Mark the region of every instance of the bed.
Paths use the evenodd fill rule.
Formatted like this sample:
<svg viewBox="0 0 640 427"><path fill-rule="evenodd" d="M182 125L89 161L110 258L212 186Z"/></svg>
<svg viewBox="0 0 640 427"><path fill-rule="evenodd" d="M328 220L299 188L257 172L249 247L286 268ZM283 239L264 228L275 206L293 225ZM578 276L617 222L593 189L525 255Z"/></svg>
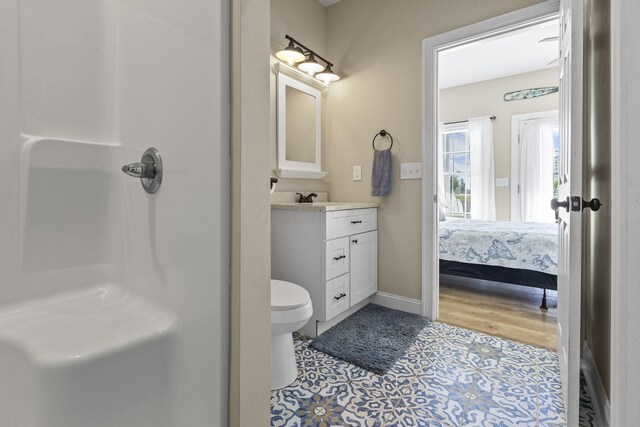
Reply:
<svg viewBox="0 0 640 427"><path fill-rule="evenodd" d="M546 309L546 290L557 290L557 275L558 233L556 224L468 220L464 219L448 220L439 222L439 243L440 273L449 275L507 283L544 289L541 308Z"/></svg>

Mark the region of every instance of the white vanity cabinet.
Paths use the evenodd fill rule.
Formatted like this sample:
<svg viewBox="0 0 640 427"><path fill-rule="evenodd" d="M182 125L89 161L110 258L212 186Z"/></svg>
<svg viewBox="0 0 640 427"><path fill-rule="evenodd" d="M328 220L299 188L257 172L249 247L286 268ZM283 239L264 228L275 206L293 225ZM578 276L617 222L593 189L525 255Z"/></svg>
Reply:
<svg viewBox="0 0 640 427"><path fill-rule="evenodd" d="M310 336L314 337L363 306L368 302L368 298L377 291L378 252L377 247L377 207L366 207L355 209L336 209L328 204L324 206L308 206L292 205L288 210L286 205L272 209L272 278L296 283L309 291L313 305L313 316L310 321L301 331ZM348 207L359 206L350 203Z"/></svg>

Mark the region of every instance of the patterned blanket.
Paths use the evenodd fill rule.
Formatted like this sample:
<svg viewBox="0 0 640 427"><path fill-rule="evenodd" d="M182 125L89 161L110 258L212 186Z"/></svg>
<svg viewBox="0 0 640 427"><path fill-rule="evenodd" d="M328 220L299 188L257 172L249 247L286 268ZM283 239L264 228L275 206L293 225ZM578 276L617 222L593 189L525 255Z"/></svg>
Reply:
<svg viewBox="0 0 640 427"><path fill-rule="evenodd" d="M511 268L532 270L550 274L557 275L558 249L558 230L556 224L466 220L447 220L439 223L439 249L440 259L465 263L490 265Z"/></svg>

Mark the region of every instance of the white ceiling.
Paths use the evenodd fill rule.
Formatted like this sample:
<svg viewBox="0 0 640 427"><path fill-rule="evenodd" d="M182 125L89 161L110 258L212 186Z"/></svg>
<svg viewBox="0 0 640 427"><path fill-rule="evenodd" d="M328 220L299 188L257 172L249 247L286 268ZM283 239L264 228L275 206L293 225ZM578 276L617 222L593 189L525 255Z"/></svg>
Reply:
<svg viewBox="0 0 640 427"><path fill-rule="evenodd" d="M342 0L317 0L325 7L329 7L337 3Z"/></svg>
<svg viewBox="0 0 640 427"><path fill-rule="evenodd" d="M496 36L476 42L447 50L439 54L439 88L445 88L548 68L557 67L557 62L549 63L559 57L559 45L557 40L544 42L539 41L549 37L557 37L559 32L558 21L554 20L523 29Z"/></svg>

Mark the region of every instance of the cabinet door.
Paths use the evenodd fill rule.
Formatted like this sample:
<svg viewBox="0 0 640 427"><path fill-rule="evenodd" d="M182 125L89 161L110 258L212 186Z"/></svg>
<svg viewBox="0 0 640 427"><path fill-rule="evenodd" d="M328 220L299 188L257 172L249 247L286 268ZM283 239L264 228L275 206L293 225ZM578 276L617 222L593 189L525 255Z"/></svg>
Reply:
<svg viewBox="0 0 640 427"><path fill-rule="evenodd" d="M377 291L377 261L378 257L377 242L377 231L364 233L350 236L350 305L353 306L373 294Z"/></svg>

